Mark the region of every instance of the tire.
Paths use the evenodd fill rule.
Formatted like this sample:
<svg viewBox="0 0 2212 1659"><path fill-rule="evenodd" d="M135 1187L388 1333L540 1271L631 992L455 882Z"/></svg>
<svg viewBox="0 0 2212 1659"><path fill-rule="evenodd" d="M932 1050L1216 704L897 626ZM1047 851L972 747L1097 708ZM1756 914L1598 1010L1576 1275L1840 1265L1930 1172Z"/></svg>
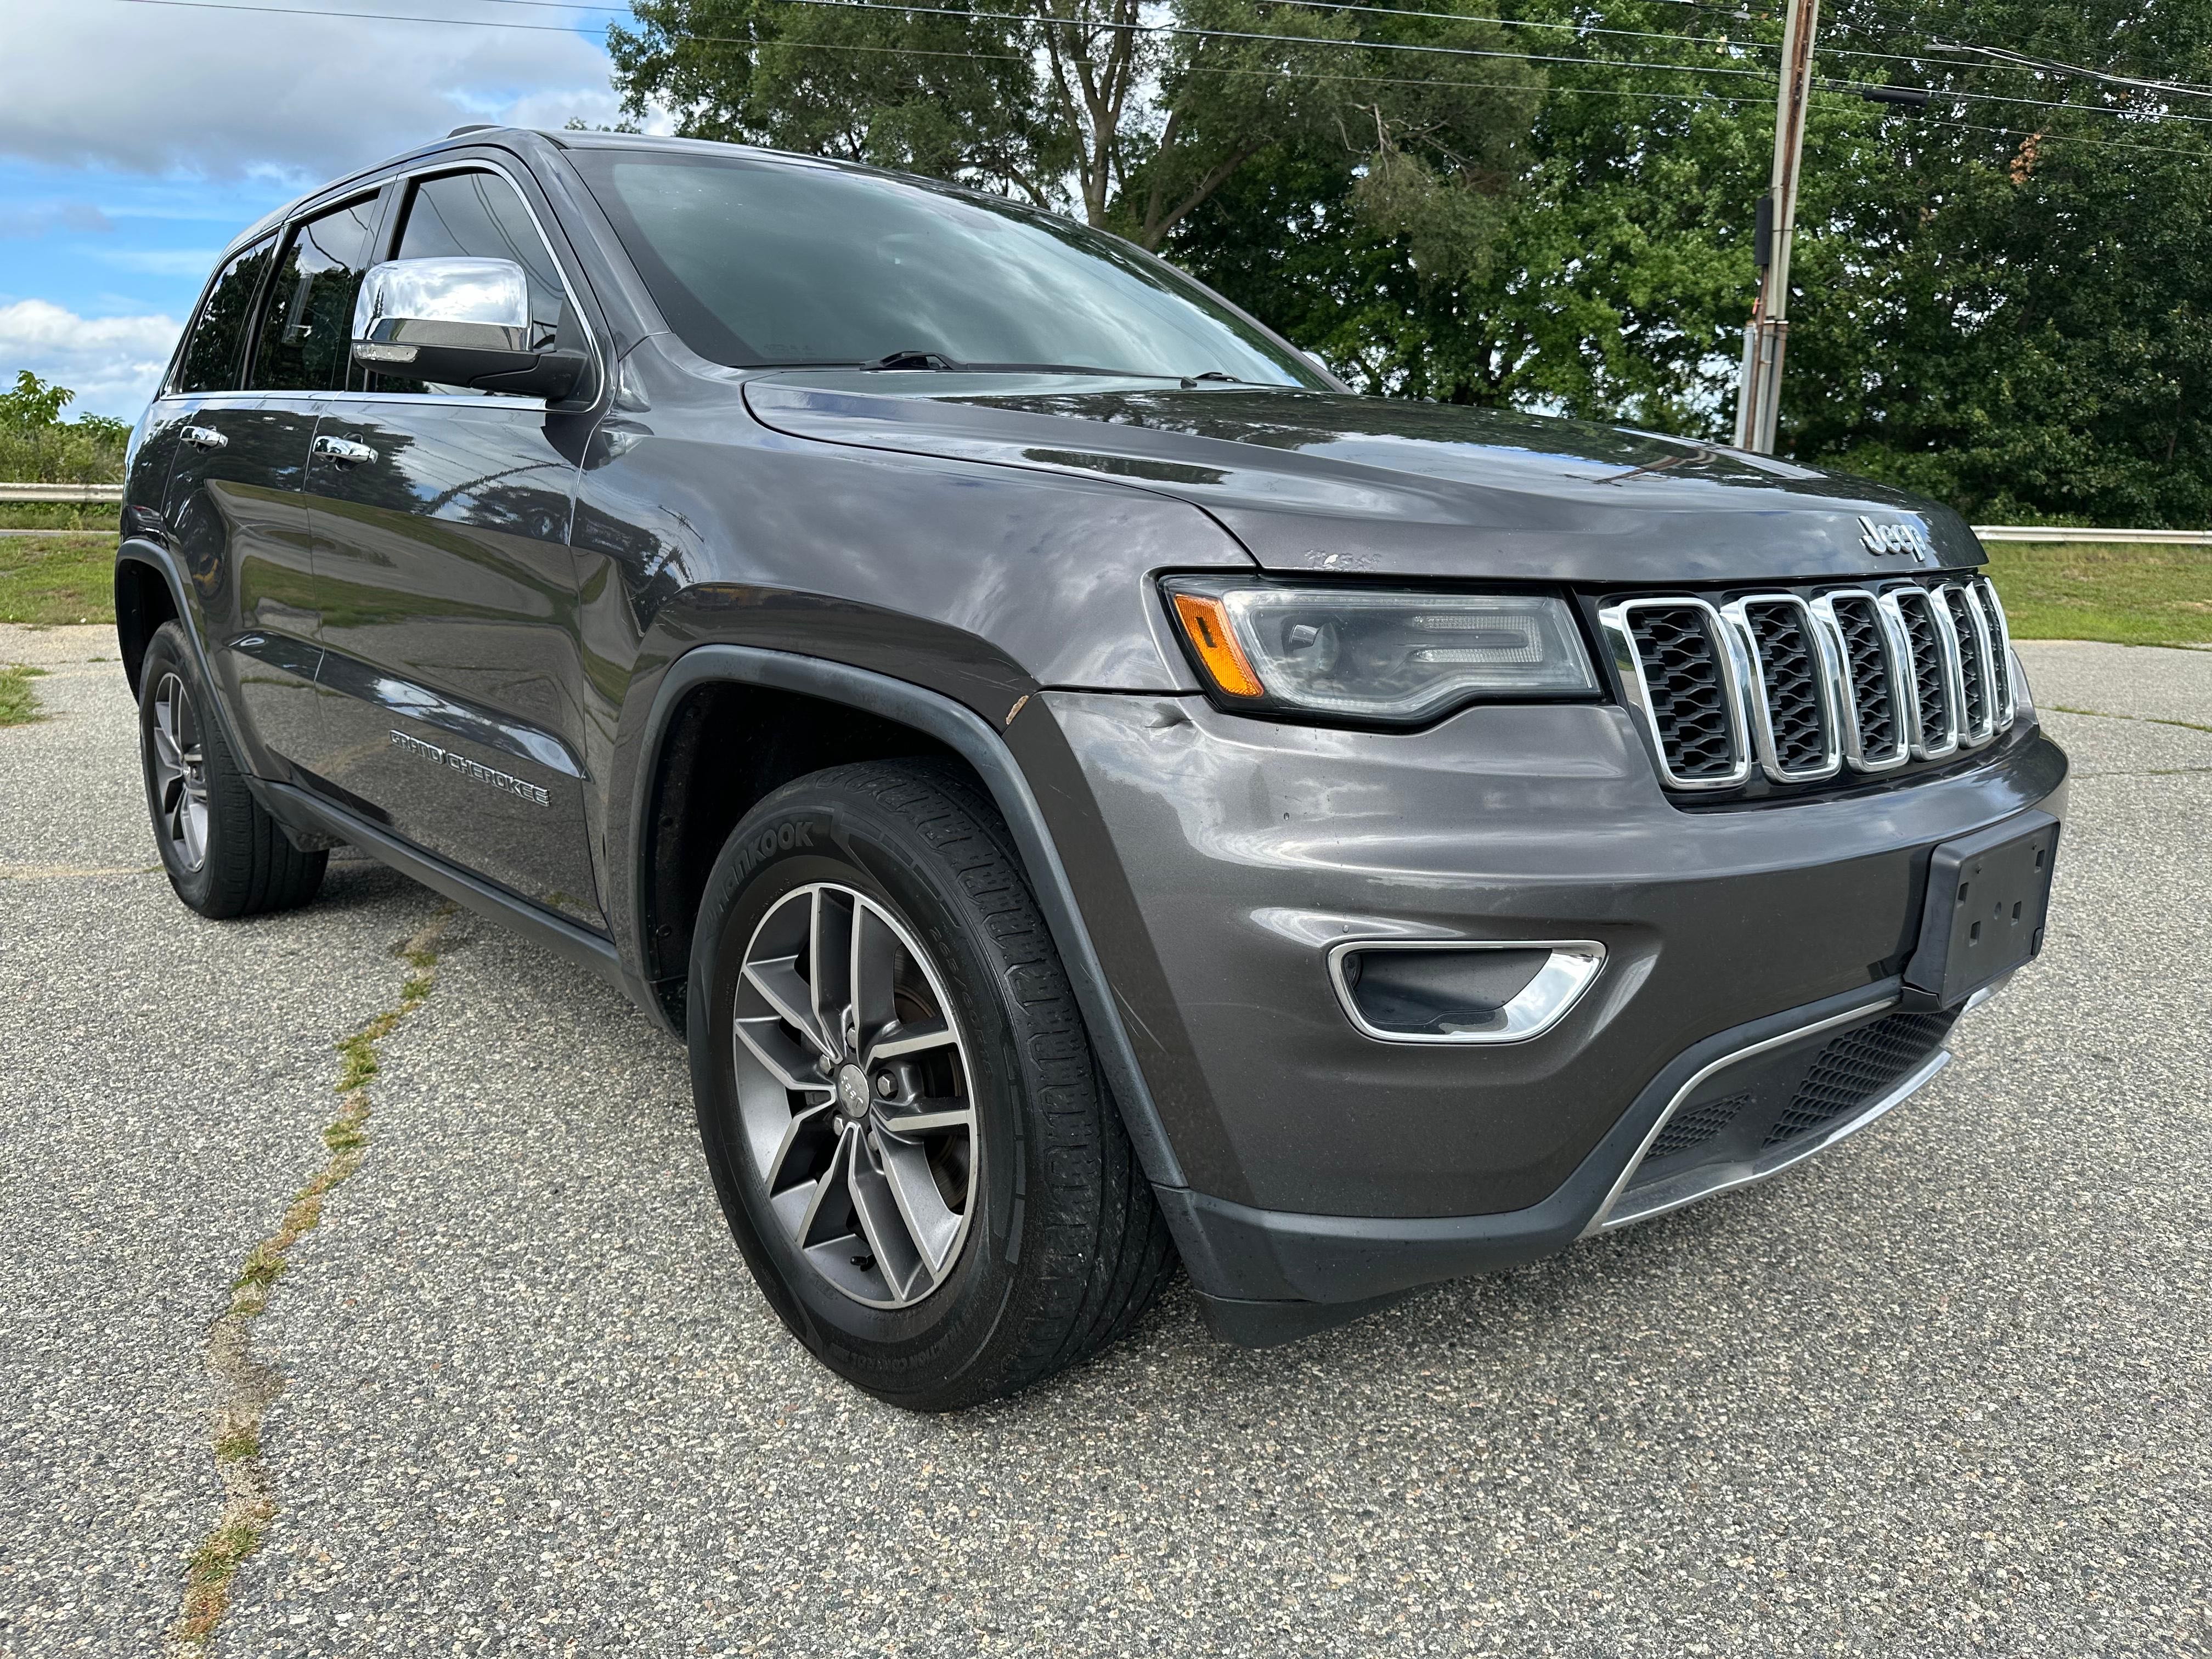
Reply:
<svg viewBox="0 0 2212 1659"><path fill-rule="evenodd" d="M758 1284L780 1317L826 1366L876 1398L916 1411L958 1410L1009 1395L1085 1359L1127 1330L1154 1299L1176 1265L1164 1222L1101 1080L1068 981L999 816L966 772L947 762L914 760L843 765L795 781L762 801L731 834L709 877L696 928L687 1005L691 1069L702 1140L725 1214ZM830 1016L814 1014L817 983ZM937 1126L902 1133L902 1120ZM857 961L861 990L846 994Z"/></svg>
<svg viewBox="0 0 2212 1659"><path fill-rule="evenodd" d="M328 853L301 851L253 797L226 739L215 702L179 624L172 620L156 630L141 663L139 715L142 763L155 841L172 886L184 904L205 918L222 920L284 909L305 904L315 896L325 872Z"/></svg>

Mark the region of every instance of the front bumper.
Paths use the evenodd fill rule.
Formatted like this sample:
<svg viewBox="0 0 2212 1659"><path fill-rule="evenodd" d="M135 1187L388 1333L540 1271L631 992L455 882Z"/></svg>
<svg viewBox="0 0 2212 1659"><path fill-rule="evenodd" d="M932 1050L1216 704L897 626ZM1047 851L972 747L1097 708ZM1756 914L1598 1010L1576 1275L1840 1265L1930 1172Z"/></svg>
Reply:
<svg viewBox="0 0 2212 1659"><path fill-rule="evenodd" d="M1159 1189L1198 1290L1218 1302L1357 1304L1419 1284L1547 1255L1590 1228L1685 1082L1721 1059L1826 1020L1870 1022L1893 1004L1917 933L1930 848L2033 808L2061 815L2067 762L2030 720L1960 769L1846 797L1732 810L1683 811L1666 799L1624 709L1596 704L1474 708L1422 732L1384 735L1273 723L1219 714L1199 698L1050 692L1051 731L1034 731L1024 754L1187 1184ZM1556 1026L1525 1043L1469 1048L1381 1041L1354 1029L1327 975L1329 945L1351 937L1499 941L1585 939L1604 945L1604 971Z"/></svg>

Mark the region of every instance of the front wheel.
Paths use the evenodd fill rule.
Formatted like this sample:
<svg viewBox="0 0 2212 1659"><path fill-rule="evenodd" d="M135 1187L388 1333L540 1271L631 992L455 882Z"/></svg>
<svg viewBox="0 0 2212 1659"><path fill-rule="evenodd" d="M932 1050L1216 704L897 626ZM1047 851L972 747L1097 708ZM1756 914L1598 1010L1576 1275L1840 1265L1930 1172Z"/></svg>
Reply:
<svg viewBox="0 0 2212 1659"><path fill-rule="evenodd" d="M825 1364L876 1396L913 1409L955 1409L1007 1395L1089 1356L1133 1324L1173 1269L1164 1225L1100 1080L1066 975L995 811L962 771L941 762L907 761L844 766L796 781L761 803L732 834L709 879L695 936L689 1003L690 1060L703 1140L725 1212L763 1290L780 1316Z"/></svg>

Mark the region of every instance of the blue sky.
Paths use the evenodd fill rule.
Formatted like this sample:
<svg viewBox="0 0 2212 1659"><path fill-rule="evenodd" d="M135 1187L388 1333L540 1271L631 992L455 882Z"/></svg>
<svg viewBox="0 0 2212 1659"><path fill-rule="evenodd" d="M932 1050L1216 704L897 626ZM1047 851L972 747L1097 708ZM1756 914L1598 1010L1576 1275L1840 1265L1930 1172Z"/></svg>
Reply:
<svg viewBox="0 0 2212 1659"><path fill-rule="evenodd" d="M520 9L476 0L399 4L388 0L237 0L238 4L310 6L325 15L301 16L129 0L0 0L0 385L25 368L79 390L78 409L133 418L141 409L219 249L241 228L325 179L477 120L559 127L571 118L611 123L618 113L596 32L571 32L559 9L529 8L532 29L397 22L356 14L379 12L511 21Z"/></svg>

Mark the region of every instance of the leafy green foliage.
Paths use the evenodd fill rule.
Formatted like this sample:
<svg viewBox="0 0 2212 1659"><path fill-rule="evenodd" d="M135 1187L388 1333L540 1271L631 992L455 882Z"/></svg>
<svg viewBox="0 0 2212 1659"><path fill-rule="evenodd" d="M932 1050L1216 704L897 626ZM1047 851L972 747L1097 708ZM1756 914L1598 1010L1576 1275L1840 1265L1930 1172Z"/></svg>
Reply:
<svg viewBox="0 0 2212 1659"><path fill-rule="evenodd" d="M955 179L1069 211L1154 249L1255 163L1294 153L1323 158L1344 187L1374 159L1379 182L1358 203L1364 222L1419 241L1425 258L1457 269L1482 265L1502 217L1494 207L1522 169L1517 145L1532 114L1539 77L1516 58L1495 23L1447 15L1280 5L1264 0L1176 0L1152 8L1133 0L997 0L976 18L793 4L789 0L639 0L636 28L610 33L617 82L635 113L652 101L677 109L685 133L809 151ZM1411 43L1498 56L1431 57L1394 50Z"/></svg>
<svg viewBox="0 0 2212 1659"><path fill-rule="evenodd" d="M1986 102L1952 106L1962 125L1890 119L1836 144L1808 165L1818 230L1793 274L1804 290L1790 337L1783 405L1785 432L1796 454L1879 475L1961 504L1980 520L2199 526L2212 521L2212 125L2160 117L2156 96L2099 95L2079 82L2041 82L2010 70L1975 69L1949 77L1955 88L2000 96L2106 101L2137 112L2122 116ZM1944 0L1913 8L1928 34L1984 41L2073 64L2109 64L2201 82L2212 76L2212 8L2200 0L2170 9L2135 3L2058 8L2014 0ZM2172 116L2212 116L2212 100L2178 98Z"/></svg>
<svg viewBox="0 0 2212 1659"><path fill-rule="evenodd" d="M633 103L674 106L689 131L832 154L959 179L1074 211L1167 252L1371 392L1532 408L1724 440L1755 276L1750 230L1771 159L1778 11L1644 0L1466 0L1510 28L1471 17L1219 0L991 0L1014 21L810 7L783 0L641 0L638 30L614 36L617 83ZM2035 73L1929 46L1930 40L1975 41L2073 64L2212 84L2212 0L1832 0L1823 10L1799 207L1779 447L1799 459L1874 474L1949 501L1976 519L2187 526L2212 518L2212 101ZM1840 82L1897 82L1936 94L1917 114L1868 102ZM1290 38L1273 41L1142 33L1115 24L1158 22ZM1431 57L1388 47L1431 43L1523 57Z"/></svg>
<svg viewBox="0 0 2212 1659"><path fill-rule="evenodd" d="M1816 74L1937 88L1924 113L1904 114L1831 86L1816 94L1808 118L1779 441L1784 454L1886 478L1954 503L1978 520L2192 526L2212 522L2212 101L2099 90L2093 82L1846 53L1923 52L1931 38L1989 42L2060 60L2212 81L2212 5L2055 8L2020 0L1843 0L1824 9ZM1412 239L1382 237L1345 210L1358 189L1295 154L1245 173L1170 243L1170 253L1371 392L1536 408L1725 440L1755 276L1749 234L1774 139L1771 83L1728 72L1775 59L1741 43L1779 41L1774 20L1662 4L1610 3L1601 25L1689 39L1516 34L1527 51L1595 60L1547 68L1547 89L1490 267L1453 283L1421 282ZM1697 66L1703 73L1661 75L1614 60ZM1532 3L1513 15L1565 21L1570 11Z"/></svg>
<svg viewBox="0 0 2212 1659"><path fill-rule="evenodd" d="M19 371L13 390L0 392L0 481L25 483L119 483L131 428L128 422L89 414L65 422L60 415L75 397L73 391L46 381L29 370Z"/></svg>

